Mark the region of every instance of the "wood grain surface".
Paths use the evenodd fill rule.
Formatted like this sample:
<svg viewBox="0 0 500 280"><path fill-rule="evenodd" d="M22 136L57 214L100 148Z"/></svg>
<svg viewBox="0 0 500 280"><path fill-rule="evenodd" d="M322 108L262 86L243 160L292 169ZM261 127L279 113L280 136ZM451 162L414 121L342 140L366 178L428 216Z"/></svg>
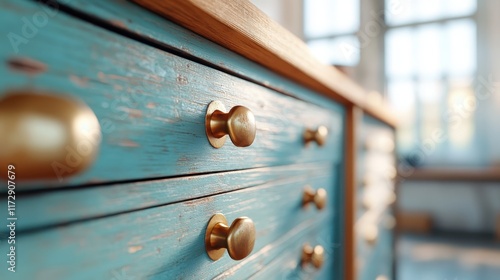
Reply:
<svg viewBox="0 0 500 280"><path fill-rule="evenodd" d="M196 0L177 1L173 0L132 0L143 6L221 45L305 86L345 104L353 104L361 108L370 114L392 125L395 121L383 104L372 105L367 102L366 93L363 89L334 67L320 63L312 54L304 42L272 20L249 1L245 0L232 1L216 0L212 1Z"/></svg>
<svg viewBox="0 0 500 280"><path fill-rule="evenodd" d="M324 227L332 222L327 219L307 228L298 234L290 238L292 240L279 240L286 245L275 249L280 251L277 258L250 277L251 280L270 279L287 279L291 280L312 279L322 279L327 280L336 279L336 271L344 264L339 256L342 247L335 236L331 227ZM311 265L302 266L301 261L302 248L306 243L312 246L321 245L324 249L324 264L320 269L316 268Z"/></svg>
<svg viewBox="0 0 500 280"><path fill-rule="evenodd" d="M346 118L345 147L344 161L346 173L344 190L345 196L344 228L345 232L344 237L344 259L346 260L344 268L344 279L351 280L357 279L356 270L356 250L355 227L357 217L356 212L358 205L356 188L357 190L357 161L358 137L357 133L362 120L362 113L359 108L352 106L347 109Z"/></svg>
<svg viewBox="0 0 500 280"><path fill-rule="evenodd" d="M54 226L113 215L125 212L134 211L208 196L256 186L266 183L281 181L289 181L296 177L302 179L331 173L336 168L329 162L261 168L239 171L218 173L142 182L117 184L85 188L75 188L62 191L52 191L39 193L23 194L17 197L16 203L17 207L16 215L23 221L15 228L18 232ZM7 209L7 199L1 199L0 204L0 209ZM8 211L3 211L0 215L6 219L8 215Z"/></svg>
<svg viewBox="0 0 500 280"><path fill-rule="evenodd" d="M62 181L20 184L18 190L74 185L161 178L170 176L291 164L295 163L331 160L337 162L341 160L341 140L343 116L343 108L333 103L328 109L301 101L255 84L129 39L59 12L25 44L19 45L17 50L10 44L0 44L0 59L5 62L0 67L0 97L15 89L50 92L72 96L83 101L93 109L101 124L103 137L98 158L88 171L75 177L65 177L61 174ZM207 105L213 100L219 100L229 108L238 105L246 106L254 112L257 123L257 136L252 146L245 148L235 147L229 140L220 150L211 147L205 136L205 114ZM43 11L44 5L27 1L3 1L0 15L5 21L0 27L0 33L22 32L23 24L19 25L20 19ZM305 128L314 128L324 124L329 130L327 144L321 148L316 145L304 146L302 137ZM25 69L35 69L31 65L45 65L35 73Z"/></svg>
<svg viewBox="0 0 500 280"><path fill-rule="evenodd" d="M79 14L82 20L88 20L89 16L93 18L92 23L142 42L167 52L171 52L185 58L197 61L210 67L250 81L290 96L328 108L336 108L328 97L320 95L316 92L286 78L238 54L160 16L131 2L122 0L110 0L106 1L96 0L73 0L59 6Z"/></svg>
<svg viewBox="0 0 500 280"><path fill-rule="evenodd" d="M17 234L16 238L17 250L17 263L24 265L13 275L5 269L0 270L0 279L111 279L115 273L123 274L132 279L205 279L214 277L239 264L226 256L215 262L211 261L205 253L204 236L207 224L211 216L216 213L223 213L231 223L236 217L247 216L254 221L256 229L256 241L253 253L257 253L262 250L261 256L254 260L249 268L232 269L235 279L245 278L246 273L253 273L260 267L273 259L265 257L272 244L304 222L311 223L331 217L330 231L339 226L337 206L329 202L321 212L312 207L302 208L303 189L306 184L316 187L324 187L328 193L334 193L339 186L334 178L339 174L326 175L299 179L295 178L268 183L255 187L148 209L62 226L51 229ZM0 242L0 252L7 252L7 242Z"/></svg>
<svg viewBox="0 0 500 280"><path fill-rule="evenodd" d="M450 168L442 167L440 168L415 168L413 172L408 176L402 179L406 180L425 181L481 181L500 182L500 168L496 167L497 168L474 169L472 168L468 169L464 168Z"/></svg>

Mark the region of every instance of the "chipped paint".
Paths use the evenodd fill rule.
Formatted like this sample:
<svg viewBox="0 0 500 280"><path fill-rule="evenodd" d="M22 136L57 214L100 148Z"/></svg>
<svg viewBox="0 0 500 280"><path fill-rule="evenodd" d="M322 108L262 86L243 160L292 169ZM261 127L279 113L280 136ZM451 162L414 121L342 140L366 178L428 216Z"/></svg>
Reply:
<svg viewBox="0 0 500 280"><path fill-rule="evenodd" d="M30 75L37 75L42 73L46 71L47 69L47 65L39 61L30 58L24 57L15 57L7 60L7 64L11 70L18 72L21 72Z"/></svg>
<svg viewBox="0 0 500 280"><path fill-rule="evenodd" d="M175 233L171 231L167 231L167 232L156 235L152 237L151 236L151 240L157 240L167 238L170 236L171 236Z"/></svg>
<svg viewBox="0 0 500 280"><path fill-rule="evenodd" d="M113 25L117 27L123 28L125 29L127 28L126 24L122 21L118 20L110 20L109 22Z"/></svg>
<svg viewBox="0 0 500 280"><path fill-rule="evenodd" d="M186 77L182 75L177 75L177 76L176 80L177 84L181 85L185 85L188 84L188 80L187 77Z"/></svg>
<svg viewBox="0 0 500 280"><path fill-rule="evenodd" d="M143 246L138 245L136 246L132 246L128 247L128 252L132 254L137 252L143 249Z"/></svg>
<svg viewBox="0 0 500 280"><path fill-rule="evenodd" d="M119 143L119 146L128 147L139 147L139 144L136 142L129 140L124 140Z"/></svg>
<svg viewBox="0 0 500 280"><path fill-rule="evenodd" d="M104 82L109 82L109 80L117 80L126 81L130 82L130 78L128 77L118 75L114 74L106 74L102 72L98 72L98 77L99 81Z"/></svg>
<svg viewBox="0 0 500 280"><path fill-rule="evenodd" d="M215 199L212 197L206 197L204 198L198 199L184 202L185 205L190 206L196 206L201 205L203 204L212 202Z"/></svg>
<svg viewBox="0 0 500 280"><path fill-rule="evenodd" d="M150 103L147 103L146 107L150 109L152 109L156 108L157 104L153 102L148 102Z"/></svg>
<svg viewBox="0 0 500 280"><path fill-rule="evenodd" d="M129 117L134 118L141 118L143 116L143 112L142 111L138 109L126 108L126 112L127 110L129 114Z"/></svg>
<svg viewBox="0 0 500 280"><path fill-rule="evenodd" d="M88 87L89 78L87 77L81 77L71 74L69 77L69 78L74 84L79 86L82 87Z"/></svg>
<svg viewBox="0 0 500 280"><path fill-rule="evenodd" d="M154 82L160 83L163 82L164 79L160 76L158 75L150 74L149 76L148 74L148 79Z"/></svg>

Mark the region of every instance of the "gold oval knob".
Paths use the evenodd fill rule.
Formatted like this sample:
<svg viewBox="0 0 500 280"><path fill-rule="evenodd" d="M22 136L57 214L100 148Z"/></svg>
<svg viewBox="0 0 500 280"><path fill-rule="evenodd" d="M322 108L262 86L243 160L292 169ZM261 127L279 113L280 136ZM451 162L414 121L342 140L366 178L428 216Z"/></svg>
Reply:
<svg viewBox="0 0 500 280"><path fill-rule="evenodd" d="M211 145L216 148L219 148L223 146L228 135L235 146L242 147L250 146L254 141L256 133L256 124L254 115L248 108L241 106L235 106L227 113L224 105L218 101L213 101L208 105L205 124L207 137Z"/></svg>
<svg viewBox="0 0 500 280"><path fill-rule="evenodd" d="M315 191L310 187L308 185L304 190L302 206L306 208L309 203L314 203L317 209L319 210L323 209L326 204L327 198L327 192L324 188L320 188Z"/></svg>
<svg viewBox="0 0 500 280"><path fill-rule="evenodd" d="M307 129L304 133L304 142L306 146L309 142L315 141L319 146L323 146L326 142L326 141L328 134L328 129L324 126L320 126L315 130Z"/></svg>
<svg viewBox="0 0 500 280"><path fill-rule="evenodd" d="M378 233L378 229L376 225L368 224L370 225L366 225L363 235L365 240L368 244L373 246L377 241L379 232Z"/></svg>
<svg viewBox="0 0 500 280"><path fill-rule="evenodd" d="M215 214L210 220L206 230L205 239L205 246L208 256L213 260L217 260L221 258L226 250L226 248L231 258L235 260L240 260L248 256L252 252L255 242L255 227L253 221L247 217L241 217L234 220L230 227L224 215L220 214Z"/></svg>
<svg viewBox="0 0 500 280"><path fill-rule="evenodd" d="M101 137L100 125L97 118L91 109L84 104L69 97L41 92L15 91L6 94L0 101L0 152L0 166L6 166L12 163L18 171L15 179L57 179L61 181L67 176L73 175L82 171L89 167L97 155ZM5 178L7 172L2 172L0 177Z"/></svg>
<svg viewBox="0 0 500 280"><path fill-rule="evenodd" d="M393 215L389 215L385 218L384 222L385 228L389 230L393 230L395 228L396 224L396 219Z"/></svg>
<svg viewBox="0 0 500 280"><path fill-rule="evenodd" d="M313 248L313 247L306 243L303 247L302 255L301 260L302 266L304 266L308 264L312 264L315 267L319 269L323 265L324 261L324 249L322 246L318 245Z"/></svg>

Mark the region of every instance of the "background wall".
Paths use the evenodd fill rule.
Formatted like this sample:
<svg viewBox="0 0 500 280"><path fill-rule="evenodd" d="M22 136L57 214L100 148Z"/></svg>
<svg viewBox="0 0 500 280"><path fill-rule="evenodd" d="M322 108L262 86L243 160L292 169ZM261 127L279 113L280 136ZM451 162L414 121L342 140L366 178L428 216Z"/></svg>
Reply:
<svg viewBox="0 0 500 280"><path fill-rule="evenodd" d="M498 14L500 10L500 1L494 0L478 0L478 36L478 53L479 59L478 76L483 78L483 81L477 86L490 95L481 104L485 110L478 112L478 126L483 129L477 133L484 134L483 148L482 152L484 157L488 159L491 164L500 166L500 34L499 30L500 24L500 18Z"/></svg>
<svg viewBox="0 0 500 280"><path fill-rule="evenodd" d="M495 224L496 214L500 214L500 183L468 182L435 182L407 181L402 184L399 191L398 202L400 210L412 212L424 212L432 215L435 228L442 231L479 232L494 232Z"/></svg>
<svg viewBox="0 0 500 280"><path fill-rule="evenodd" d="M398 198L398 204L401 210L405 211L428 212L434 217L434 225L437 230L450 231L483 232L494 232L496 215L500 215L500 182L439 182L405 181L400 185L400 194ZM478 70L475 90L488 97L478 101L477 108L475 112L478 141L480 157L484 159L485 164L500 166L500 33L497 29L500 25L500 18L497 13L500 9L500 1L492 0L478 0L477 29Z"/></svg>

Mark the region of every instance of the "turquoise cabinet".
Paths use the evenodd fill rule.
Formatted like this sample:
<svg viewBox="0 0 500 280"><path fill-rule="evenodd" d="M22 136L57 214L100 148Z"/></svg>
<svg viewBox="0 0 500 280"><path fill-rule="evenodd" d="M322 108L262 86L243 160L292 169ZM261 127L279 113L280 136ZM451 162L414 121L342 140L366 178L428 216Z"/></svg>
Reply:
<svg viewBox="0 0 500 280"><path fill-rule="evenodd" d="M47 180L16 180L15 244L8 243L12 230L0 229L0 251L3 257L0 279L300 279L342 279L343 253L342 221L343 207L345 107L319 95L134 4L124 1L62 1L58 4L24 0L7 0L0 3L0 33L5 35L0 50L0 101L21 91L67 98L88 106L100 124L101 138L97 155L89 168L77 174L57 176ZM256 121L256 136L250 147L237 147L228 139L222 148L211 147L206 135L206 114L208 103L217 100L229 108L242 105L252 111ZM242 216L252 219L255 230L253 249L250 255L239 261L231 259L227 252L217 261L210 259L206 252L206 231L210 218L217 213L223 213L230 222ZM0 215L6 222L10 217L7 199L1 198ZM9 253L14 245L16 273L8 270ZM316 140L305 144L304 135L309 129ZM321 248L308 255L304 251L305 245ZM40 136L53 133L39 123ZM21 175L22 169L14 158L10 163ZM313 192L308 203L304 201L307 187ZM2 187L11 184L1 179ZM7 186L0 191L7 195Z"/></svg>
<svg viewBox="0 0 500 280"><path fill-rule="evenodd" d="M381 280L394 279L394 231L395 224L394 209L396 191L395 186L396 168L394 130L385 124L367 115L363 115L358 130L359 140L357 144L358 157L357 162L356 221L356 226L355 230L357 279L366 280L376 279Z"/></svg>

